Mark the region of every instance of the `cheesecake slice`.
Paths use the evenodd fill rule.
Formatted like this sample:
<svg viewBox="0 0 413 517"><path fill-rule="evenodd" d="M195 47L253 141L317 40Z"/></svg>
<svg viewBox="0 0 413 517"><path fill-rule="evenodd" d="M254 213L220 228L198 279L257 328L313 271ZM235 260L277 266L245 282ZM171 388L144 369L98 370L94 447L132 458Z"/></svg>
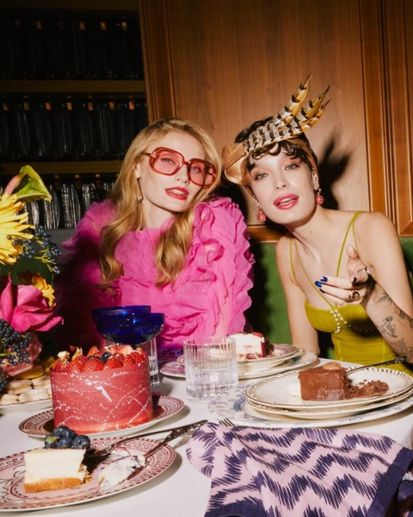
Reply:
<svg viewBox="0 0 413 517"><path fill-rule="evenodd" d="M71 488L78 486L85 482L88 478L88 474L87 467L81 463L85 454L85 449L77 449L67 448L55 449L38 448L24 453L25 470L24 485L26 492L38 492L48 490Z"/></svg>

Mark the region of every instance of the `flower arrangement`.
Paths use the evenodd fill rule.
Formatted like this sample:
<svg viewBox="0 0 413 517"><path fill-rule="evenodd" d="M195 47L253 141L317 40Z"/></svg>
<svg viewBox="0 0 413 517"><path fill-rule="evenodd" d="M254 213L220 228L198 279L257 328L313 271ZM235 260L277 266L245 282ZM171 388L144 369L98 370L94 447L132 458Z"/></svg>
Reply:
<svg viewBox="0 0 413 517"><path fill-rule="evenodd" d="M50 202L50 195L38 174L29 166L23 166L17 176L13 177L0 197L0 393L4 388L8 377L30 369L34 360L40 352L41 345L36 332L49 330L61 321L54 313L54 291L52 285L54 275L58 272L57 259L59 252L57 246L51 242L50 237L41 227L37 231L28 222L28 214L24 209L27 202L43 199Z"/></svg>

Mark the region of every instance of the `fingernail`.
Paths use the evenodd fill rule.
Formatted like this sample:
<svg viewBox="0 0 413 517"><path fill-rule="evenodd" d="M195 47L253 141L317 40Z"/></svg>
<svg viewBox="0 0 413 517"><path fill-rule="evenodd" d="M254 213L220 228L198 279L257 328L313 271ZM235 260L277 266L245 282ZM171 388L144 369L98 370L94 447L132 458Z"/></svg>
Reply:
<svg viewBox="0 0 413 517"><path fill-rule="evenodd" d="M317 280L316 282L315 280L315 285L319 288L323 287L322 286L322 283L321 282Z"/></svg>
<svg viewBox="0 0 413 517"><path fill-rule="evenodd" d="M328 278L326 276L322 276L320 279L321 282L327 282Z"/></svg>

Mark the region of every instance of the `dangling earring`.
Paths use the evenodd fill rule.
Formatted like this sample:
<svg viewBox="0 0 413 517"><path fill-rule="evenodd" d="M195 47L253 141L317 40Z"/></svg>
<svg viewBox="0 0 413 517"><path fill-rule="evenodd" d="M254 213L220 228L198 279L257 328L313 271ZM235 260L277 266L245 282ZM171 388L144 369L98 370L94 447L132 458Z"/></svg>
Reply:
<svg viewBox="0 0 413 517"><path fill-rule="evenodd" d="M321 193L321 188L319 187L316 191L315 200L317 205L323 205L324 201L324 198L322 194Z"/></svg>
<svg viewBox="0 0 413 517"><path fill-rule="evenodd" d="M140 184L139 179L137 179L137 192L136 196L137 200L139 203L142 202L143 198L143 195Z"/></svg>
<svg viewBox="0 0 413 517"><path fill-rule="evenodd" d="M260 205L257 202L257 218L258 222L263 223L265 223L266 219L267 219L265 214Z"/></svg>

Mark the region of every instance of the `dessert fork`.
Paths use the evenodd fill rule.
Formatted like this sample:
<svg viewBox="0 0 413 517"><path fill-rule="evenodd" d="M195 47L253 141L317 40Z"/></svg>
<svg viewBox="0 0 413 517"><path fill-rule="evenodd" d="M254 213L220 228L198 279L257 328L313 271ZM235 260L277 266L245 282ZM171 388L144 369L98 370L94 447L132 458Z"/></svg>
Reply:
<svg viewBox="0 0 413 517"><path fill-rule="evenodd" d="M153 454L163 446L170 441L190 431L193 431L197 429L207 422L207 420L202 420L188 424L164 430L159 430L137 435L131 435L114 442L107 447L106 448L98 449L93 448L88 450L85 454L85 460L102 460L109 456L114 449L123 444L133 439L140 438L150 435L163 432L168 432L167 436L154 447L144 454L145 459Z"/></svg>
<svg viewBox="0 0 413 517"><path fill-rule="evenodd" d="M364 365L353 368L349 368L347 372L349 374L351 374L355 372L366 368L378 366L382 366L390 364L398 364L406 362L406 357L404 356L399 356L399 357L389 360L371 364L367 365Z"/></svg>

